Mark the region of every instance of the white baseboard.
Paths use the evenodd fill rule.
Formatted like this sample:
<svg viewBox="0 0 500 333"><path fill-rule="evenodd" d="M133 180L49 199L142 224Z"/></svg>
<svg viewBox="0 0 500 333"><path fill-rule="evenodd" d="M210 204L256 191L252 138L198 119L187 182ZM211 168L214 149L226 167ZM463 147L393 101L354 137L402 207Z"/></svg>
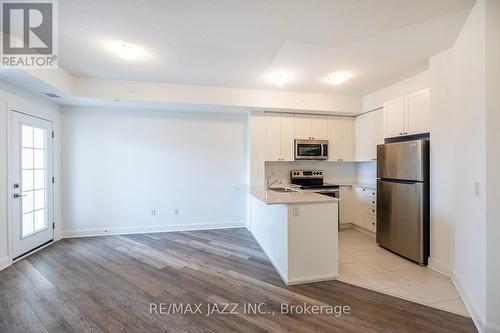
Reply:
<svg viewBox="0 0 500 333"><path fill-rule="evenodd" d="M9 257L2 257L4 258L0 258L0 271L10 266L11 265L11 261Z"/></svg>
<svg viewBox="0 0 500 333"><path fill-rule="evenodd" d="M484 316L475 306L470 300L470 298L468 294L462 286L459 280L454 275L450 278L460 296L470 315L479 333L491 333L495 331L488 331L487 328L486 321Z"/></svg>
<svg viewBox="0 0 500 333"><path fill-rule="evenodd" d="M376 234L375 233L357 225L353 224L352 227L353 229L362 233L374 239L376 238Z"/></svg>
<svg viewBox="0 0 500 333"><path fill-rule="evenodd" d="M445 264L437 260L433 260L431 256L428 260L428 268L433 270L439 273L448 277L451 277L451 270L448 265Z"/></svg>
<svg viewBox="0 0 500 333"><path fill-rule="evenodd" d="M256 236L252 233L252 235L255 240L261 249L265 254L269 261L276 271L286 285L288 285L288 278L286 274L280 270L276 264L273 261L269 255L261 244Z"/></svg>
<svg viewBox="0 0 500 333"><path fill-rule="evenodd" d="M118 235L132 234L151 233L182 231L204 230L215 229L240 228L245 228L246 226L245 221L239 222L208 223L198 224L183 224L175 225L153 226L134 227L110 228L80 229L76 230L67 230L63 231L63 238L91 237L95 236Z"/></svg>
<svg viewBox="0 0 500 333"><path fill-rule="evenodd" d="M303 284L308 283L319 282L323 281L336 280L338 277L338 273L333 275L313 276L305 278L297 279L290 279L287 283L287 285Z"/></svg>

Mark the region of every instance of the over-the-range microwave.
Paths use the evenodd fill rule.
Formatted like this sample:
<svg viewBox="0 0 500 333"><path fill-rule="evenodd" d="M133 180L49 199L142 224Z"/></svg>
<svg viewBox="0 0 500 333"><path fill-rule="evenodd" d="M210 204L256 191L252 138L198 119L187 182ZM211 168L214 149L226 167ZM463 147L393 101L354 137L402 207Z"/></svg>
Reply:
<svg viewBox="0 0 500 333"><path fill-rule="evenodd" d="M328 140L316 140L298 139L294 139L294 152L295 160L324 160L328 159Z"/></svg>

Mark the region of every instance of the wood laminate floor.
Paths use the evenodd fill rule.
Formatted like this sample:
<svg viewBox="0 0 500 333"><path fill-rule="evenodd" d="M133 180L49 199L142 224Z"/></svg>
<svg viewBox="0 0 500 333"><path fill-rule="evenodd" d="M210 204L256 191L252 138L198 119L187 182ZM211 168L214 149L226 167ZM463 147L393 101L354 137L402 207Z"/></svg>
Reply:
<svg viewBox="0 0 500 333"><path fill-rule="evenodd" d="M337 281L322 282L293 286L285 286L261 249L246 229L226 229L218 230L66 239L44 249L0 272L0 332L260 332L455 332L477 332L471 319L435 309ZM324 314L281 314L282 304L289 309L291 305L323 307ZM338 317L331 313L328 306L350 306L350 313ZM262 314L244 313L246 304L261 304ZM170 304L176 304L178 309L187 313L166 314ZM165 313L159 313L161 304Z"/></svg>

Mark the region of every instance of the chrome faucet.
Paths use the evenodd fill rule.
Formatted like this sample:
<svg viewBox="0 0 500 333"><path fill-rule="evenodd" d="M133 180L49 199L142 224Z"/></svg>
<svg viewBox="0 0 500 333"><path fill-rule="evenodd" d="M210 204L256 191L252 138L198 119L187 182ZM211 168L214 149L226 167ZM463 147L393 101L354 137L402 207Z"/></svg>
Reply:
<svg viewBox="0 0 500 333"><path fill-rule="evenodd" d="M273 184L274 186L274 184L279 182L279 179L275 179L274 181L270 182L271 175L270 177L269 175L266 179L266 189L268 192Z"/></svg>

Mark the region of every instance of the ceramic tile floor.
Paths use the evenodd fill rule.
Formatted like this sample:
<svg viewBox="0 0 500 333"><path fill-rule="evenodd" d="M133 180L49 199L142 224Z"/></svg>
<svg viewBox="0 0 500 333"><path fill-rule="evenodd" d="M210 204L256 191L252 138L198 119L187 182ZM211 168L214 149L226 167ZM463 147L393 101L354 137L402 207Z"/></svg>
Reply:
<svg viewBox="0 0 500 333"><path fill-rule="evenodd" d="M418 265L378 246L373 238L353 229L346 229L339 232L339 280L348 283L385 293L408 300L465 316L470 316L460 297L449 278L432 270Z"/></svg>

